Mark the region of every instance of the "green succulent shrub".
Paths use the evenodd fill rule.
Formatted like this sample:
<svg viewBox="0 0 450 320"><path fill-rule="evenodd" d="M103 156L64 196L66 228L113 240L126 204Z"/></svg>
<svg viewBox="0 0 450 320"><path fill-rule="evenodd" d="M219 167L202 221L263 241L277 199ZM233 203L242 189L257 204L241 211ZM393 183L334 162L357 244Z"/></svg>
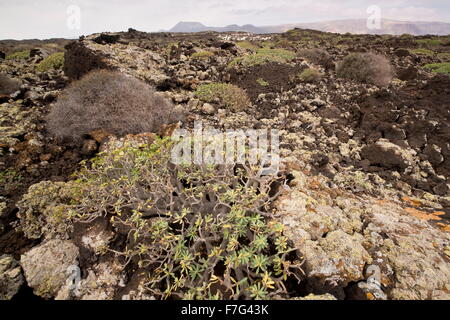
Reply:
<svg viewBox="0 0 450 320"><path fill-rule="evenodd" d="M118 136L148 132L155 132L163 125L178 121L181 116L172 104L145 82L115 71L97 70L86 75L79 80L72 83L59 97L47 118L47 126L50 132L58 138L76 141L81 140L84 135L96 130L103 130Z"/></svg>
<svg viewBox="0 0 450 320"><path fill-rule="evenodd" d="M13 60L28 59L30 56L30 50L22 50L24 51L19 51L11 54L6 57L7 60Z"/></svg>
<svg viewBox="0 0 450 320"><path fill-rule="evenodd" d="M226 166L176 165L171 162L171 149L174 142L167 138L158 140L151 144L136 145L126 143L100 154L76 174L76 180L70 185L72 200L66 206L65 215L79 223L88 223L97 219L106 219L117 233L125 235L126 239L120 249L111 245L107 250L115 253L130 270L142 270L146 275L145 287L152 295L161 299L269 299L275 297L290 297L285 283L292 280L298 281L302 278L301 259L283 234L283 225L270 219L270 204L279 194L272 186L281 178L276 176L261 176L259 168L247 166Z"/></svg>
<svg viewBox="0 0 450 320"><path fill-rule="evenodd" d="M250 105L250 101L248 96L244 90L234 85L226 83L211 83L205 84L199 86L195 92L196 97L205 102L212 103L218 103L223 106L232 111L241 111L246 109Z"/></svg>
<svg viewBox="0 0 450 320"><path fill-rule="evenodd" d="M52 70L62 69L64 64L64 52L58 52L47 57L38 64L36 68L38 71L43 72L47 71Z"/></svg>
<svg viewBox="0 0 450 320"><path fill-rule="evenodd" d="M307 69L306 69L302 72L298 76L301 81L308 82L310 83L320 81L323 75L317 70L313 68L309 68Z"/></svg>
<svg viewBox="0 0 450 320"><path fill-rule="evenodd" d="M346 57L337 65L336 72L338 77L366 83L374 84L380 86L385 86L393 79L393 73L392 66L386 57L372 53L352 53Z"/></svg>
<svg viewBox="0 0 450 320"><path fill-rule="evenodd" d="M229 64L228 68L233 68L237 66L241 66L245 68L252 67L258 65L266 64L270 62L286 63L294 59L296 55L294 52L283 49L278 49L262 48L258 49L256 53L236 58Z"/></svg>
<svg viewBox="0 0 450 320"><path fill-rule="evenodd" d="M440 63L428 64L423 67L434 72L439 73L450 75L450 62L445 62L447 63Z"/></svg>

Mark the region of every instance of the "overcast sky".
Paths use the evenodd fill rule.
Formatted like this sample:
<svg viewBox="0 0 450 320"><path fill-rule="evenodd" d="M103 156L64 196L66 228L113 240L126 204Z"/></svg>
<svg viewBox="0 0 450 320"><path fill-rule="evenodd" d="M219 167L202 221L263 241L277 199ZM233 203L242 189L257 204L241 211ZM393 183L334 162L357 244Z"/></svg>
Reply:
<svg viewBox="0 0 450 320"><path fill-rule="evenodd" d="M377 5L381 8L382 18L399 20L420 21L439 21L450 22L450 0L279 0L114 0L0 0L0 39L18 39L64 37L74 38L80 35L106 31L125 31L130 27L144 31L156 31L170 28L180 21L197 21L209 26L222 26L230 24L253 24L258 26L269 25L367 17L366 9L372 5ZM80 21L78 30L76 20L77 11L73 11L73 5L80 9Z"/></svg>

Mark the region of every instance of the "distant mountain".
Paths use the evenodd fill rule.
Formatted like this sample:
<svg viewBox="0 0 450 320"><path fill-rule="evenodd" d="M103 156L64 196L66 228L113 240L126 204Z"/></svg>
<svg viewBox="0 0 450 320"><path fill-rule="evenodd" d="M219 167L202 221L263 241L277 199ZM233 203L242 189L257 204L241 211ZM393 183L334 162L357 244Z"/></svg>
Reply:
<svg viewBox="0 0 450 320"><path fill-rule="evenodd" d="M438 35L446 35L450 34L450 23L436 22L421 22L399 21L383 19L381 22L381 29L372 30L367 28L367 19L358 19L356 20L340 20L311 23L304 23L291 25L277 26L276 27L281 27L285 30L293 29L291 27L305 28L327 32L340 33L367 34L389 34L394 35L409 34L418 36L419 35L425 35L429 34Z"/></svg>
<svg viewBox="0 0 450 320"><path fill-rule="evenodd" d="M224 32L239 31L257 33L280 33L295 28L311 29L320 31L338 33L369 34L384 34L399 35L403 34L420 35L425 35L429 34L438 35L446 35L450 34L450 23L438 22L421 22L399 21L383 19L381 23L381 29L373 30L367 28L367 20L363 19L354 19L352 20L339 20L309 23L287 24L271 26L254 26L249 24L241 26L237 25L230 25L223 27L210 27L198 22L181 22L168 31L171 32L200 32L209 31Z"/></svg>
<svg viewBox="0 0 450 320"><path fill-rule="evenodd" d="M180 22L168 31L170 32L181 32L185 33L194 32L215 31L218 32L234 32L239 31L257 33L265 33L265 30L262 29L249 24L241 26L235 24L222 27L212 27L206 26L201 23L197 22Z"/></svg>
<svg viewBox="0 0 450 320"><path fill-rule="evenodd" d="M169 32L199 32L208 31L212 28L206 26L201 23L197 22L179 22L179 23L175 25L172 29L169 30Z"/></svg>

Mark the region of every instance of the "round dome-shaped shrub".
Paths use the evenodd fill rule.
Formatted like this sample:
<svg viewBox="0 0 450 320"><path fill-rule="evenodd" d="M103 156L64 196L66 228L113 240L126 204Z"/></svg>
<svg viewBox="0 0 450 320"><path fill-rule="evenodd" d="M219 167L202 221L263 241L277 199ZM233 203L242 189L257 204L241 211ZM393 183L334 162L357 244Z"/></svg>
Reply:
<svg viewBox="0 0 450 320"><path fill-rule="evenodd" d="M393 77L393 72L391 64L385 56L372 53L353 53L344 58L337 66L336 72L338 77L381 86L388 85Z"/></svg>
<svg viewBox="0 0 450 320"><path fill-rule="evenodd" d="M56 137L75 141L79 140L85 135L95 130L104 130L119 137L126 134L134 134L157 131L162 125L172 123L179 119L179 115L172 104L145 82L116 71L97 70L88 74L68 87L58 99L47 118L48 130Z"/></svg>

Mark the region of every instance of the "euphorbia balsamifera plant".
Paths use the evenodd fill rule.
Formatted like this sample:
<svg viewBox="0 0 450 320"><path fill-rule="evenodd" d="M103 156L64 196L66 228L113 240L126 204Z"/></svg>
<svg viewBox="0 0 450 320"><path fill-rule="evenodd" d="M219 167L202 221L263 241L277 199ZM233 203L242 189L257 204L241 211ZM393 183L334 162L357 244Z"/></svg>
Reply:
<svg viewBox="0 0 450 320"><path fill-rule="evenodd" d="M78 222L88 222L101 217L107 218L113 227L127 236L122 250L112 250L121 257L126 265L147 273L146 288L156 297L182 299L269 299L275 297L290 297L285 283L289 280L301 281L301 259L283 234L283 225L270 218L270 202L279 195L274 186L282 180L282 176L261 176L259 168L243 165L204 166L200 165L174 165L170 160L170 150L172 143L168 138L154 143L137 146L125 145L101 154L80 171L76 183L77 200L70 205L70 210Z"/></svg>

